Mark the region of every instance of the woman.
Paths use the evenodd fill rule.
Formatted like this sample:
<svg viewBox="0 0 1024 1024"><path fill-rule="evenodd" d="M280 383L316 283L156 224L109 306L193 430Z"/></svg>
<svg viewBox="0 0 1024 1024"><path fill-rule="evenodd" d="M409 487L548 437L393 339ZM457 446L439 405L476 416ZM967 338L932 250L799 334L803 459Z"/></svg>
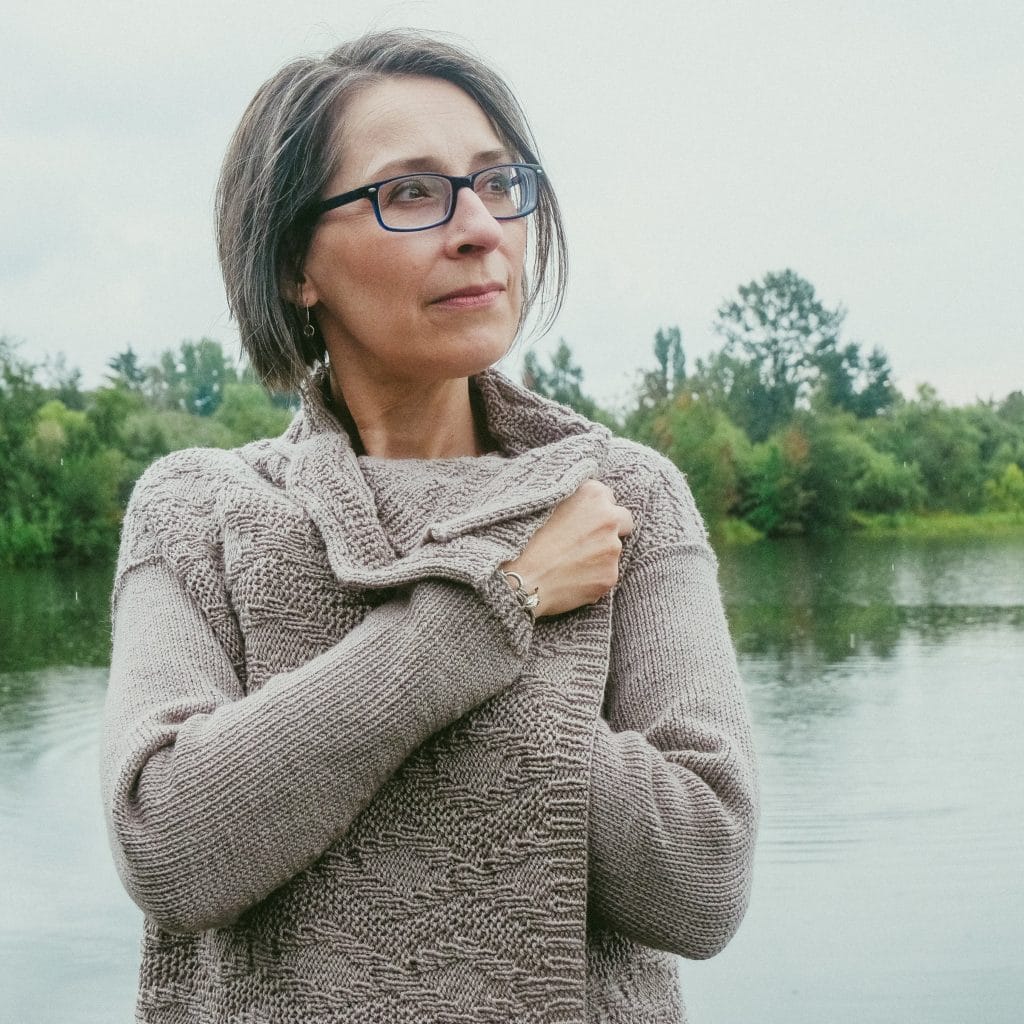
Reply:
<svg viewBox="0 0 1024 1024"><path fill-rule="evenodd" d="M146 914L138 1012L139 1021L680 1021L674 955L710 957L738 927L748 895L757 802L748 725L705 532L682 477L664 459L524 390L492 369L547 286L560 296L564 252L558 208L513 95L489 67L449 43L409 33L380 33L286 67L258 92L229 146L218 193L219 250L230 302L252 364L268 384L299 389L303 407L285 435L231 452L190 450L161 459L139 482L126 515L114 597L114 644L104 750L105 801L114 856L127 889Z"/></svg>

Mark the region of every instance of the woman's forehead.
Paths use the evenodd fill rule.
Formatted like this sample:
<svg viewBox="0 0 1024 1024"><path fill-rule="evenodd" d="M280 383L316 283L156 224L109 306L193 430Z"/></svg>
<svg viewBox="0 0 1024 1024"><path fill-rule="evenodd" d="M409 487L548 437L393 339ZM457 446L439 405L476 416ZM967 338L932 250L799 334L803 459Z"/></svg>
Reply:
<svg viewBox="0 0 1024 1024"><path fill-rule="evenodd" d="M338 171L352 186L413 170L434 170L452 174L464 174L472 168L468 165L484 157L490 163L512 158L484 111L473 98L452 83L439 79L407 76L385 79L368 86L348 101L340 120L340 159Z"/></svg>

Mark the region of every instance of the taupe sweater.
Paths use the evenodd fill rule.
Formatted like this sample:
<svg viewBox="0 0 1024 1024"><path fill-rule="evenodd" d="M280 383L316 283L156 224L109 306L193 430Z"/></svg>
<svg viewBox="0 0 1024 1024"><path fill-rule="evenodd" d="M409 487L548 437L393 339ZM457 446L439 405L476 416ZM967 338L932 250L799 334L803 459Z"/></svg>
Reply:
<svg viewBox="0 0 1024 1024"><path fill-rule="evenodd" d="M667 461L488 371L475 381L500 453L475 459L391 462L358 457L338 422L317 403L307 403L284 436L231 451L189 450L160 459L139 481L126 515L114 594L114 645L105 725L103 783L112 848L125 887L146 914L137 1019L148 1022L410 1022L676 1023L683 1018L673 954L705 958L723 947L738 925L748 898L756 818L756 788L748 721L705 532L683 478ZM496 568L521 550L552 508L589 476L605 480L636 520L623 551L619 586L599 604L531 625Z"/></svg>

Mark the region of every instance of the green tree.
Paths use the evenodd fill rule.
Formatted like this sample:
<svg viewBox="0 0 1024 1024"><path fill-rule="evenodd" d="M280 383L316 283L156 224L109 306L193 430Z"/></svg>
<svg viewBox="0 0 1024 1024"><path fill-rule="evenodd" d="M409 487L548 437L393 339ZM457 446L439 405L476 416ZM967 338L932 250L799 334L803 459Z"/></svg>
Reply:
<svg viewBox="0 0 1024 1024"><path fill-rule="evenodd" d="M35 366L21 356L14 341L0 336L0 563L21 561L47 556L47 532L39 527L37 509L41 494L26 455L27 442L33 433L36 413L46 400L46 391L35 378Z"/></svg>
<svg viewBox="0 0 1024 1024"><path fill-rule="evenodd" d="M853 486L854 507L856 511L871 514L894 514L900 512L910 513L916 511L924 505L926 496L917 465L899 462L890 454L878 451L864 441L863 464Z"/></svg>
<svg viewBox="0 0 1024 1024"><path fill-rule="evenodd" d="M861 386L853 395L848 409L861 419L865 419L880 415L893 408L899 400L899 394L892 380L892 370L887 355L876 346L869 354L864 364Z"/></svg>
<svg viewBox="0 0 1024 1024"><path fill-rule="evenodd" d="M549 359L550 369L543 368L535 352L527 352L524 358L523 383L530 389L543 396L566 405L590 419L606 419L591 398L584 394L582 389L583 371L575 362L570 348L564 339L560 339L558 346Z"/></svg>
<svg viewBox="0 0 1024 1024"><path fill-rule="evenodd" d="M146 381L146 374L143 368L139 363L137 354L130 345L122 352L111 358L107 363L108 368L112 371L107 378L111 383L133 392L141 392Z"/></svg>
<svg viewBox="0 0 1024 1024"><path fill-rule="evenodd" d="M1024 471L1016 463L1009 463L998 477L984 481L985 508L991 511L1024 513Z"/></svg>
<svg viewBox="0 0 1024 1024"><path fill-rule="evenodd" d="M803 530L809 534L842 530L851 525L853 512L893 512L908 509L924 497L915 467L902 467L889 455L875 451L860 432L855 417L849 413L832 411L827 413L800 413L799 422L808 444L807 457L802 469L801 484L805 497L801 511Z"/></svg>
<svg viewBox="0 0 1024 1024"><path fill-rule="evenodd" d="M673 398L684 385L686 378L686 361L682 343L680 330L676 325L665 330L659 328L655 335L653 350L657 365L656 369L644 374L641 389L641 401L655 405Z"/></svg>
<svg viewBox="0 0 1024 1024"><path fill-rule="evenodd" d="M115 547L121 512L121 494L130 469L124 456L119 450L102 445L87 413L67 408L60 400L52 399L38 409L24 451L24 457L34 485L34 500L19 508L19 518L33 533L35 552L20 550L18 560L24 562L47 558L89 559L111 554Z"/></svg>
<svg viewBox="0 0 1024 1024"><path fill-rule="evenodd" d="M198 342L184 341L181 346L182 381L184 388L184 406L187 412L202 416L212 415L221 404L225 386L236 379L235 372L229 364L220 343L204 337Z"/></svg>
<svg viewBox="0 0 1024 1024"><path fill-rule="evenodd" d="M1014 421L1011 404L1007 413L1007 399L1005 403L979 402L954 412L965 417L970 426L978 432L980 457L988 475L997 476L1007 464L1015 463L1024 468L1024 423Z"/></svg>
<svg viewBox="0 0 1024 1024"><path fill-rule="evenodd" d="M934 388L922 384L915 400L901 403L890 414L865 423L866 435L873 447L892 456L897 463L915 467L924 490L923 508L930 511L974 512L980 510L984 503L983 483L988 475L982 453L985 435L968 410L949 407L939 400Z"/></svg>
<svg viewBox="0 0 1024 1024"><path fill-rule="evenodd" d="M802 432L794 426L784 428L769 440L752 445L741 468L742 486L739 510L743 519L756 529L769 536L781 536L803 532L807 497L803 485L803 475L809 455L809 444Z"/></svg>
<svg viewBox="0 0 1024 1024"><path fill-rule="evenodd" d="M231 432L233 442L240 445L257 438L275 436L283 432L292 418L292 412L275 405L265 390L256 383L238 381L225 385L222 401L213 418Z"/></svg>
<svg viewBox="0 0 1024 1024"><path fill-rule="evenodd" d="M625 414L622 429L625 435L648 445L660 448L661 442L655 435L655 423L665 412L672 401L683 394L687 387L686 360L679 328L674 326L666 329L659 328L654 336L653 353L656 364L655 368L641 372L635 395L635 406Z"/></svg>
<svg viewBox="0 0 1024 1024"><path fill-rule="evenodd" d="M862 434L860 424L850 412L804 410L766 442L755 446L742 469L743 493L740 508L744 518L763 533L778 535L800 532L810 534L844 530L854 524L854 512L887 513L912 510L922 503L925 497L917 466L900 465L891 455L875 450Z"/></svg>
<svg viewBox="0 0 1024 1024"><path fill-rule="evenodd" d="M744 434L704 397L682 392L671 401L664 403L653 421L652 442L685 473L699 510L713 529L737 506L740 495L740 467L747 457L749 443Z"/></svg>
<svg viewBox="0 0 1024 1024"><path fill-rule="evenodd" d="M998 407L1000 417L1017 428L1022 436L1024 436L1024 392L1017 390L1009 394Z"/></svg>
<svg viewBox="0 0 1024 1024"><path fill-rule="evenodd" d="M180 410L184 405L182 393L181 372L176 354L173 350L166 350L160 354L156 364L145 367L144 372L145 378L144 393L152 405L160 408Z"/></svg>
<svg viewBox="0 0 1024 1024"><path fill-rule="evenodd" d="M166 409L179 410L198 416L211 416L222 402L225 385L236 380L237 375L227 359L220 343L208 338L204 338L197 342L188 340L182 342L177 351L167 350L161 354L158 364L145 370L146 384L145 388L152 400Z"/></svg>
<svg viewBox="0 0 1024 1024"><path fill-rule="evenodd" d="M144 400L139 393L118 385L113 387L101 387L91 394L86 414L101 444L111 447L119 447L122 442L122 430L129 416L145 407Z"/></svg>
<svg viewBox="0 0 1024 1024"><path fill-rule="evenodd" d="M765 440L775 429L791 415L791 409L780 409L762 382L755 362L747 361L723 349L704 359L698 359L695 371L688 380L687 385L693 392L704 396L713 404L724 411L732 421L743 429L749 438L756 442Z"/></svg>
<svg viewBox="0 0 1024 1024"><path fill-rule="evenodd" d="M232 448L238 443L232 431L213 416L199 416L179 410L147 407L129 415L122 429L122 450L141 470L154 460L170 452L192 447Z"/></svg>
<svg viewBox="0 0 1024 1024"><path fill-rule="evenodd" d="M818 406L849 412L861 418L873 416L891 407L897 397L887 357L878 347L865 357L856 342L841 344L840 335L847 311L841 307L830 309L818 299L813 285L789 268L739 287L737 298L722 303L714 329L726 339L722 351L700 366L700 388L713 396L754 441L762 441L786 423L815 396Z"/></svg>
<svg viewBox="0 0 1024 1024"><path fill-rule="evenodd" d="M752 440L762 440L792 417L798 400L810 385L816 360L820 361L837 349L839 334L846 314L843 308L830 310L821 303L812 284L790 269L767 273L761 281L753 281L738 288L738 297L723 303L718 309L715 330L725 338L724 354L754 371L737 382L746 393L730 387L729 396L734 419L746 429Z"/></svg>
<svg viewBox="0 0 1024 1024"><path fill-rule="evenodd" d="M887 356L877 347L864 357L858 344L851 343L841 346L822 343L811 356L810 362L816 376L812 385L814 399L819 407L852 413L859 418L869 418L883 413L895 404L898 394L892 382L892 372Z"/></svg>
<svg viewBox="0 0 1024 1024"><path fill-rule="evenodd" d="M6 460L9 467L12 454L23 444L31 429L32 418L35 412L46 400L46 391L35 378L35 367L17 353L17 344L5 337L0 337L0 460ZM4 462L0 461L0 467L6 466Z"/></svg>
<svg viewBox="0 0 1024 1024"><path fill-rule="evenodd" d="M82 374L80 369L68 365L66 357L62 352L45 358L40 368L45 382L45 388L50 395L63 403L67 408L80 411L84 409L86 404L86 396L82 389Z"/></svg>

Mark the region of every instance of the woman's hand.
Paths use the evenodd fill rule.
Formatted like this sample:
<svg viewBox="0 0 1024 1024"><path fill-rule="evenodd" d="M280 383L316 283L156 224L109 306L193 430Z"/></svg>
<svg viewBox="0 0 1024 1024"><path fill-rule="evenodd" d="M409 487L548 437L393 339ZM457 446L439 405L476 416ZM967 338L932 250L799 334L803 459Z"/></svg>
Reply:
<svg viewBox="0 0 1024 1024"><path fill-rule="evenodd" d="M503 571L514 571L522 577L527 590L538 589L539 603L534 610L536 618L560 614L597 601L613 588L618 579L622 539L633 531L633 518L626 508L616 504L611 489L599 481L588 479L569 497L557 505L547 521L537 531L517 558L500 566Z"/></svg>

